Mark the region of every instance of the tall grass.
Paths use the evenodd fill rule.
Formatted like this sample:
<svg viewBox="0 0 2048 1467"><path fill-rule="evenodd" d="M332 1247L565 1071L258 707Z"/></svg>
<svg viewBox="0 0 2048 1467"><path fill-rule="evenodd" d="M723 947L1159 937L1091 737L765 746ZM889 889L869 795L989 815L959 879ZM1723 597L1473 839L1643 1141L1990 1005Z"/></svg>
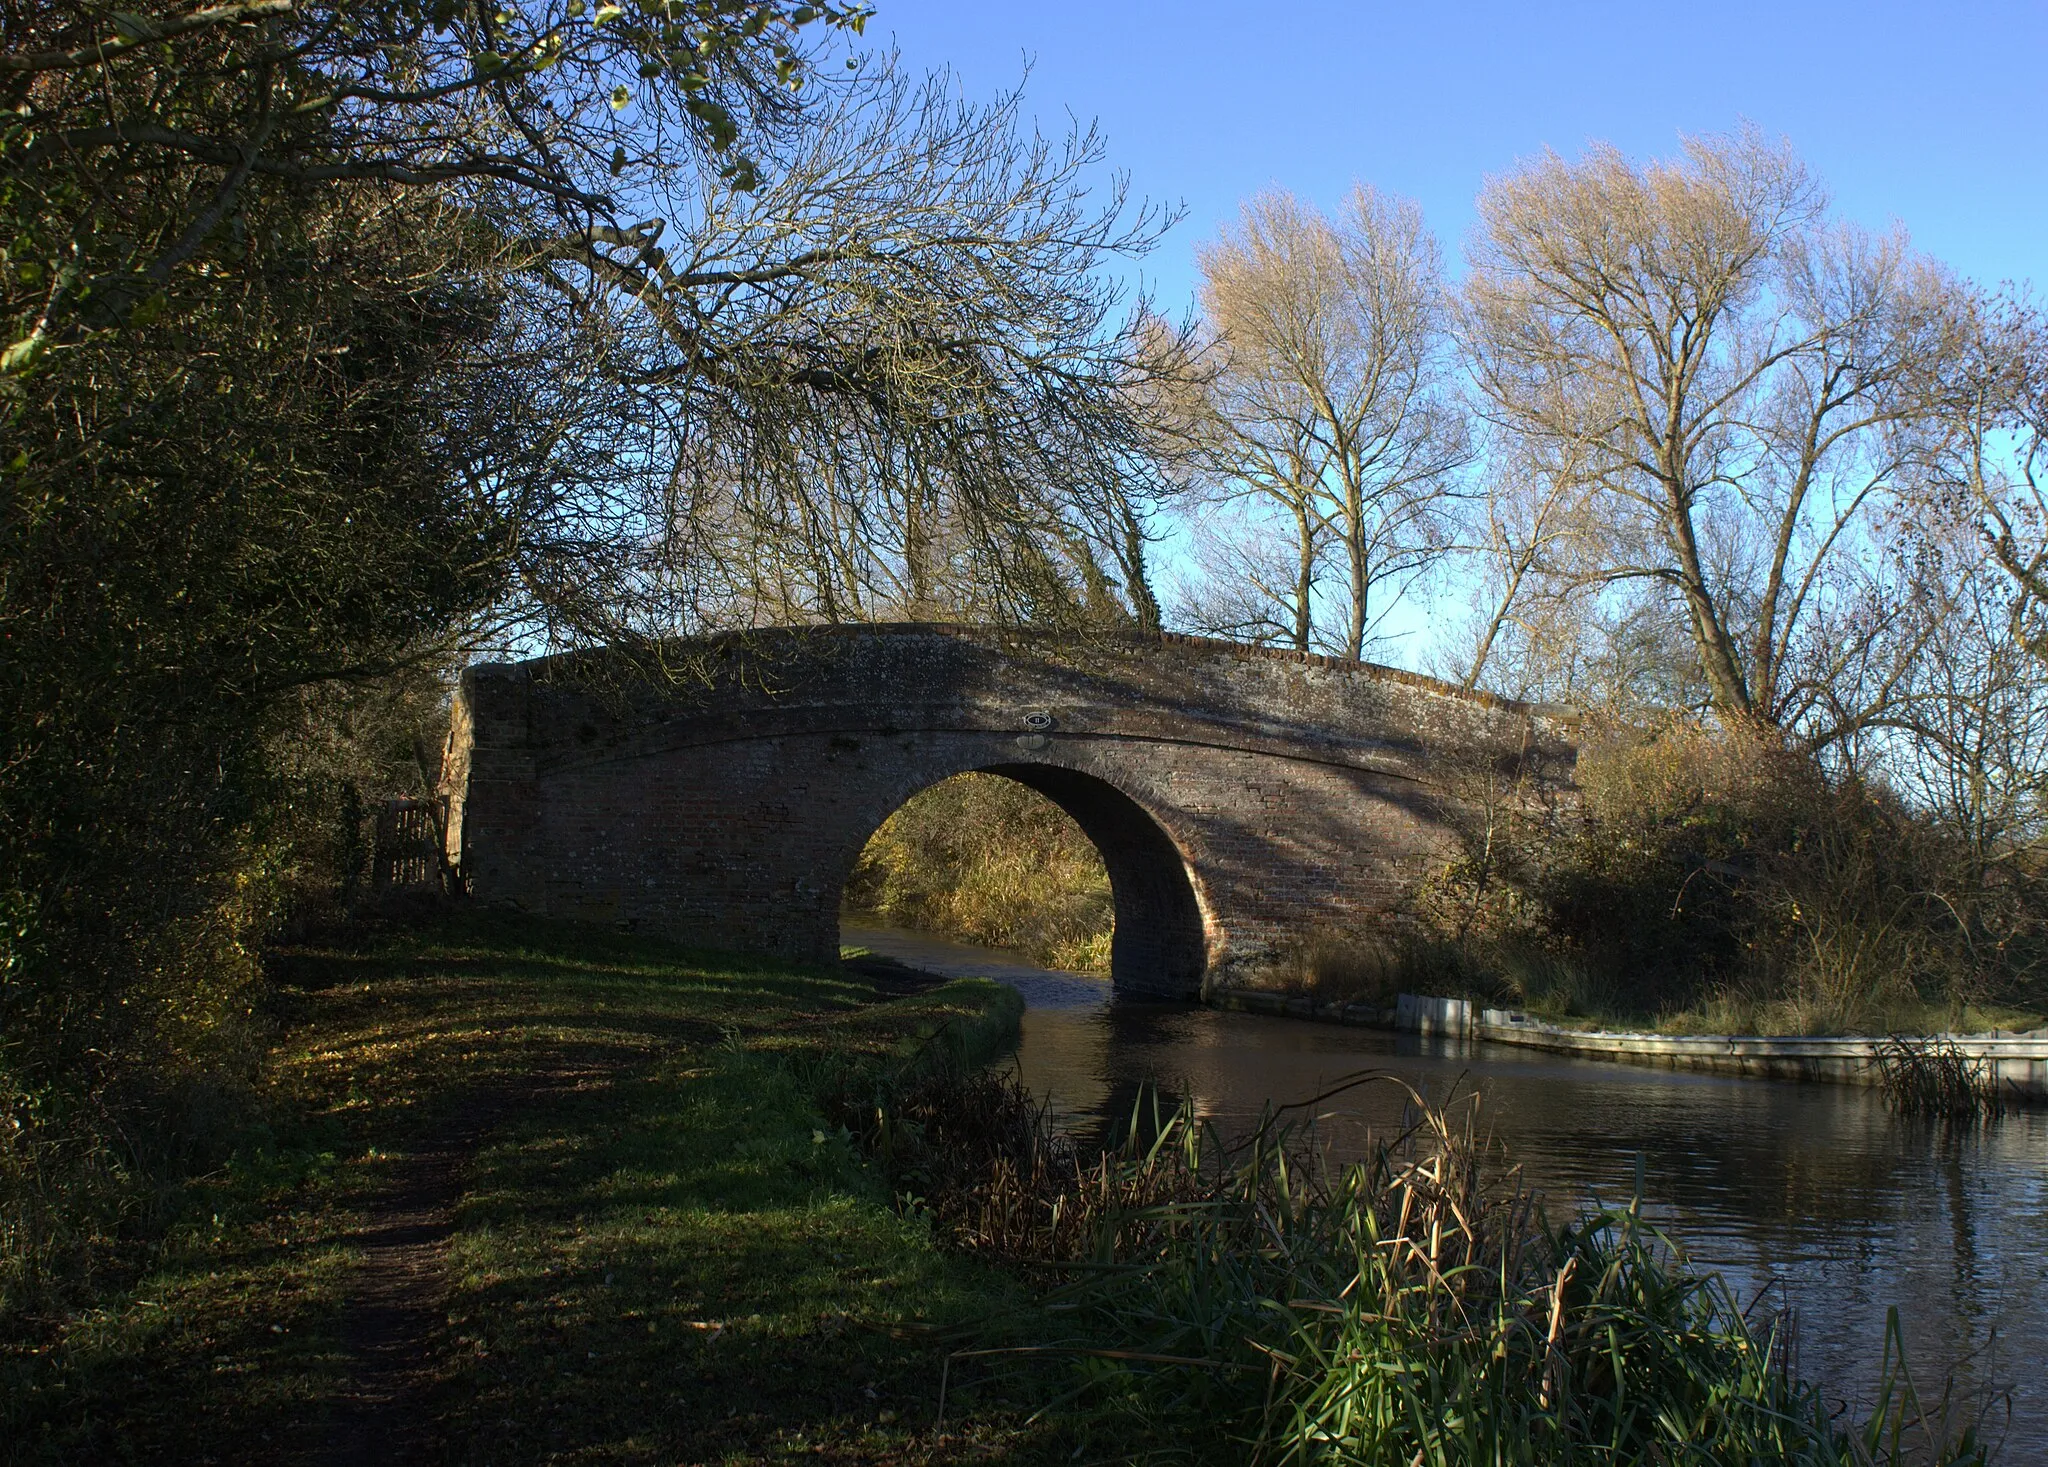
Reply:
<svg viewBox="0 0 2048 1467"><path fill-rule="evenodd" d="M1888 1105L1899 1113L1965 1121L1999 1118L2007 1111L2006 1098L1991 1079L1984 1063L1965 1054L1953 1041L1944 1038L1892 1035L1878 1045L1877 1056L1881 1087Z"/></svg>
<svg viewBox="0 0 2048 1467"><path fill-rule="evenodd" d="M900 1099L885 1159L960 1245L1054 1268L1063 1281L1044 1302L1059 1337L1046 1345L961 1350L948 1369L953 1382L1024 1356L1068 1355L1076 1364L1070 1389L1049 1408L1096 1419L1116 1441L1155 1440L1160 1455L1281 1464L1469 1464L1984 1463L1989 1453L1956 1402L1921 1400L1888 1337L1874 1409L1855 1427L1793 1369L1781 1319L1751 1319L1716 1275L1699 1270L1643 1217L1640 1202L1552 1223L1540 1199L1477 1129L1476 1105L1433 1109L1409 1091L1409 1126L1351 1166L1330 1167L1297 1111L1277 1113L1235 1144L1191 1114L1141 1102L1119 1144L1095 1152L1056 1132L1013 1083L996 1077L927 1078ZM1372 1074L1346 1083L1400 1083Z"/></svg>

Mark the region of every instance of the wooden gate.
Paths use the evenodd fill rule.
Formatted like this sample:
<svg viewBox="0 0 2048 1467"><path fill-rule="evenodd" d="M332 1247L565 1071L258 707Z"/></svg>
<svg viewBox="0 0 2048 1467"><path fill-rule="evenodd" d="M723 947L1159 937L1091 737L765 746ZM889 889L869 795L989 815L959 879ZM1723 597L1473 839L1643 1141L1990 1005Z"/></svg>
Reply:
<svg viewBox="0 0 2048 1467"><path fill-rule="evenodd" d="M372 889L379 892L409 888L442 889L445 883L444 836L446 812L444 798L422 799L397 798L385 801L378 815L372 869Z"/></svg>

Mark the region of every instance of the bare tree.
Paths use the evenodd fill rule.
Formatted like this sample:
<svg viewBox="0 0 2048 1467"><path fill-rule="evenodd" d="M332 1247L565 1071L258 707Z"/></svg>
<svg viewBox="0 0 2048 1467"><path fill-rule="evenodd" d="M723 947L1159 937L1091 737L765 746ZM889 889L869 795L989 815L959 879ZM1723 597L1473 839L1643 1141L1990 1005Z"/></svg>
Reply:
<svg viewBox="0 0 2048 1467"><path fill-rule="evenodd" d="M1204 633L1252 643L1285 645L1305 652L1314 645L1313 606L1323 572L1328 531L1303 498L1291 497L1277 506L1241 492L1228 492L1205 499L1189 527L1192 566L1176 580L1175 615L1179 623Z"/></svg>
<svg viewBox="0 0 2048 1467"><path fill-rule="evenodd" d="M2008 861L2048 833L2048 675L2026 649L2010 611L2011 599L1992 561L1966 545L1932 547L1915 558L1920 594L1936 612L1936 625L1917 658L1895 723L1886 766L1919 807L1932 813L1961 838L1982 867Z"/></svg>
<svg viewBox="0 0 2048 1467"><path fill-rule="evenodd" d="M1962 340L1927 368L1940 394L1940 436L1931 444L1917 483L1896 519L1893 538L1912 606L1929 624L1903 687L1902 707L1883 732L1893 776L1964 841L1981 868L2010 858L2048 835L2048 472L2048 324L2030 303L2010 292L1969 301Z"/></svg>
<svg viewBox="0 0 2048 1467"><path fill-rule="evenodd" d="M1098 271L1108 257L1146 250L1163 221L1087 195L1080 179L1100 157L1100 139L1086 132L1053 142L1020 131L1014 93L985 108L960 102L942 77L913 83L884 70L839 92L788 144L764 143L765 180L751 194L713 193L691 178L664 179L672 208L613 247L597 270L580 254L544 280L566 331L594 332L647 448L583 484L580 502L619 527L608 543L642 546L660 575L684 577L693 595L687 608L646 603L683 627L763 621L845 621L897 615L1039 620L1110 614L1155 619L1143 553L1154 503L1174 490L1152 454L1147 400L1186 363L1182 340Z"/></svg>
<svg viewBox="0 0 2048 1467"><path fill-rule="evenodd" d="M1474 549L1481 565L1473 640L1456 679L1467 689L1478 687L1504 637L1517 637L1528 645L1555 640L1558 616L1593 537L1585 506L1584 448L1580 444L1507 439L1490 456L1491 481L1479 498Z"/></svg>
<svg viewBox="0 0 2048 1467"><path fill-rule="evenodd" d="M1150 425L1187 363L1183 337L1127 298L1100 267L1112 256L1145 250L1166 221L1117 193L1091 197L1081 181L1101 152L1092 133L1047 140L1019 128L1016 94L982 107L960 101L944 78L907 79L880 61L752 138L754 189L724 187L717 159L647 151L634 190L640 221L563 239L545 230L500 240L489 283L501 297L488 392L468 399L449 427L479 506L519 527L494 639L525 647L656 640L709 628L896 618L1158 621L1145 560L1156 506L1178 488Z"/></svg>
<svg viewBox="0 0 2048 1467"><path fill-rule="evenodd" d="M2009 613L2015 633L2039 656L2048 659L2048 321L2029 303L2011 296L1975 303L1964 348L1943 363L1945 438L1931 462L1922 503L1945 521L1971 524L1990 560L2005 576L2010 592Z"/></svg>
<svg viewBox="0 0 2048 1467"><path fill-rule="evenodd" d="M1305 431L1289 432L1277 421L1260 433L1245 433L1243 423L1213 410L1200 428L1203 447L1196 461L1209 471L1202 483L1202 511L1194 525L1193 550L1201 572L1181 587L1181 617L1204 632L1257 642L1279 641L1305 652L1315 644L1317 600L1325 573L1330 530L1318 499L1325 455Z"/></svg>
<svg viewBox="0 0 2048 1467"><path fill-rule="evenodd" d="M1201 250L1202 301L1220 361L1212 392L1208 440L1210 476L1220 498L1253 500L1291 541L1291 580L1263 588L1298 647L1324 638L1344 655L1358 659L1393 601L1447 548L1443 508L1455 473L1470 458L1464 420L1448 394L1440 254L1415 205L1359 186L1336 221L1282 192L1248 202L1238 225ZM1335 561L1345 594L1335 635L1325 634L1314 599L1325 556Z"/></svg>
<svg viewBox="0 0 2048 1467"><path fill-rule="evenodd" d="M1590 584L1655 583L1678 611L1719 716L1798 732L1815 747L1846 736L1877 708L1840 706L1831 698L1827 671L1845 650L1815 634L1838 593L1837 568L1861 552L1864 527L1921 448L1928 404L1923 367L1946 350L1955 326L1953 285L1896 235L1874 237L1826 222L1821 194L1792 152L1747 130L1731 137L1688 139L1681 159L1638 166L1604 145L1572 164L1550 153L1485 188L1466 292L1466 330L1478 383L1496 423L1556 454L1582 452L1584 480L1606 539L1599 558L1576 573Z"/></svg>

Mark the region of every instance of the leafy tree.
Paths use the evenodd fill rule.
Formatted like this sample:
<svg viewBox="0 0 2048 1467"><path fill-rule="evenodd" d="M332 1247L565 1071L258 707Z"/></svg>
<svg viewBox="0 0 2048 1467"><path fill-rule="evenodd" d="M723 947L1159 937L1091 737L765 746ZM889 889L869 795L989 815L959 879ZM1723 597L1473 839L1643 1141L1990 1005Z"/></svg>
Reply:
<svg viewBox="0 0 2048 1467"><path fill-rule="evenodd" d="M1145 248L1160 221L1084 198L1097 139L1019 139L1014 99L975 109L877 68L844 67L816 38L858 34L864 8L771 0L542 0L529 4L232 0L129 11L0 0L0 298L1 633L6 754L0 769L0 899L7 917L0 1064L18 1077L157 1072L215 1018L243 1011L248 942L308 809L309 709L336 706L329 690L438 666L462 647L656 639L710 625L887 614L1118 615L1144 605L1144 523L1161 484L1143 479L1141 403L1175 355L1094 273L1105 253Z"/></svg>

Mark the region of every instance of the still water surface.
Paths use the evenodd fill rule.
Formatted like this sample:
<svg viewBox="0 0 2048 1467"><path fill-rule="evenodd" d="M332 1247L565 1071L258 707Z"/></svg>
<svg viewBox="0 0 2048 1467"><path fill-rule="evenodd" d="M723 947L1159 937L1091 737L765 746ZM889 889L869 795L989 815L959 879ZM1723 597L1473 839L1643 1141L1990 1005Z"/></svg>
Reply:
<svg viewBox="0 0 2048 1467"><path fill-rule="evenodd" d="M1018 1064L1023 1082L1077 1127L1120 1123L1145 1085L1173 1101L1186 1098L1226 1130L1254 1121L1265 1104L1298 1101L1358 1069L1384 1067L1435 1099L1462 1085L1479 1091L1485 1123L1557 1208L1568 1202L1627 1201L1641 1156L1648 1212L1701 1263L1722 1271L1744 1303L1762 1291L1794 1309L1799 1367L1844 1397L1864 1398L1876 1374L1888 1308L1900 1309L1915 1377L1935 1381L1951 1369L1965 1386L2011 1392L2010 1427L2001 1409L1993 1432L2005 1431L2004 1464L2048 1463L2048 1112L2032 1110L1964 1134L1891 1116L1872 1093L1859 1088L1744 1080L1581 1061L1505 1046L1457 1043L1175 1005L1113 1001L1106 981L1049 972L1011 956L901 931L846 927L843 938L928 970L989 977L1017 987L1027 1005ZM1339 1155L1399 1126L1402 1097L1392 1085L1356 1089L1321 1108L1321 1132Z"/></svg>

